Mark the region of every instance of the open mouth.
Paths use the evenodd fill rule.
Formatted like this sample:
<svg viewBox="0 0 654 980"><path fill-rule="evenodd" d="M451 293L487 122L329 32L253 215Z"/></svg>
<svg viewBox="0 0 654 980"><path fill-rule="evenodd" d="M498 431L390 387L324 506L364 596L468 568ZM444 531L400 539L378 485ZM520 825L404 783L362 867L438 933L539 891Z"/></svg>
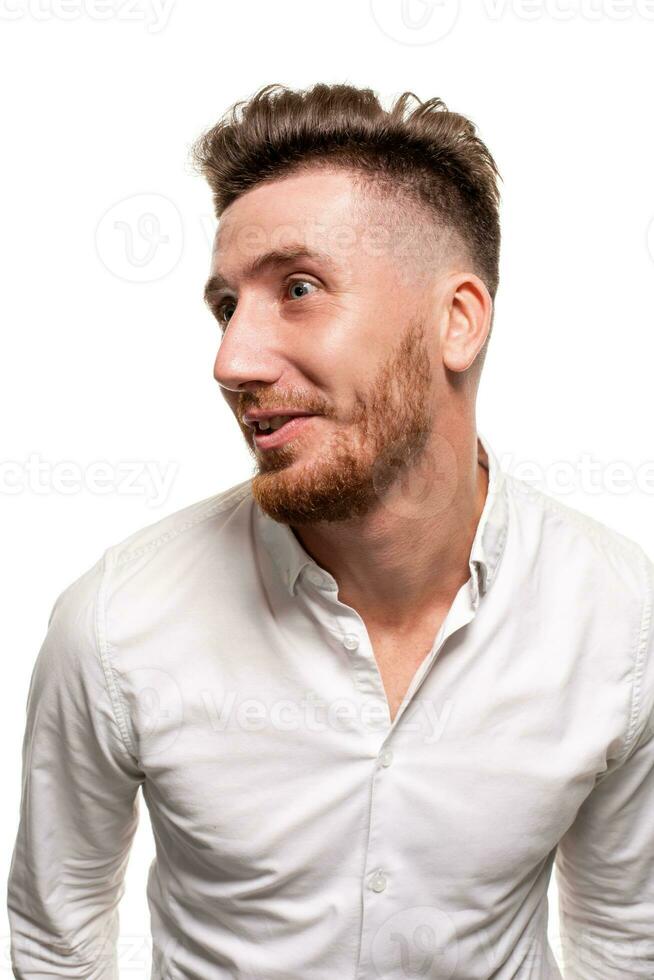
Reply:
<svg viewBox="0 0 654 980"><path fill-rule="evenodd" d="M256 427L255 431L258 433L268 433L277 431L287 424L295 418L307 417L309 416L285 416L281 415L267 419L263 419L256 422Z"/></svg>
<svg viewBox="0 0 654 980"><path fill-rule="evenodd" d="M263 448L278 446L294 437L317 416L314 415L307 415L303 416L278 416L267 420L257 421L254 431L254 441L258 447Z"/></svg>

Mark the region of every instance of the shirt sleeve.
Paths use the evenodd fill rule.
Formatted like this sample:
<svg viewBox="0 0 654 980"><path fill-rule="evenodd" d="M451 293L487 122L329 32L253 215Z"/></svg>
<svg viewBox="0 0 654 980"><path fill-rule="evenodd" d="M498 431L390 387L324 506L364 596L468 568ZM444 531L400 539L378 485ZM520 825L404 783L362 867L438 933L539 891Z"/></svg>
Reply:
<svg viewBox="0 0 654 980"><path fill-rule="evenodd" d="M646 558L649 583L647 587L642 620L638 630L631 686L631 714L623 751L615 764L611 764L582 805L572 825L559 843L556 856L556 875L559 894L559 919L566 980L631 980L635 978L654 978L654 649L652 613L652 593L654 589L654 564Z"/></svg>
<svg viewBox="0 0 654 980"><path fill-rule="evenodd" d="M27 698L26 723L22 749L22 775L19 825L10 867L7 892L13 975L21 980L41 980L46 977L93 980L115 980L117 973L118 903L124 891L124 875L139 813L138 788L144 777L121 732L115 691L108 664L98 645L98 606L104 571L104 557L59 595L50 614L46 635L34 664Z"/></svg>

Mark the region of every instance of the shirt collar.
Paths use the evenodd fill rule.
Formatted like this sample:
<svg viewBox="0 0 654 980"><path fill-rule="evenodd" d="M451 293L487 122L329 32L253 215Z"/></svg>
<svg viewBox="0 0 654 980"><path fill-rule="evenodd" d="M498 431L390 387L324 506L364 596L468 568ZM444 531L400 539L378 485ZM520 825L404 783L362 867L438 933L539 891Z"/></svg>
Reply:
<svg viewBox="0 0 654 980"><path fill-rule="evenodd" d="M487 591L493 581L503 553L508 525L508 510L505 475L491 446L485 437L477 430L479 462L489 471L488 492L472 545L469 560L474 602ZM294 596L298 576L305 566L310 566L313 583L333 592L338 588L335 579L308 554L289 526L272 520L253 500L256 528L281 574L289 594Z"/></svg>

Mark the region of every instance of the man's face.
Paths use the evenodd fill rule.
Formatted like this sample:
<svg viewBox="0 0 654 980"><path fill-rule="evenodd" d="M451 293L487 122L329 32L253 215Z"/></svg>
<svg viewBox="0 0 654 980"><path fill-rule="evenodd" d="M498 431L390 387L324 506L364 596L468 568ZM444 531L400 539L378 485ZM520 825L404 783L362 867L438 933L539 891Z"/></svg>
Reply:
<svg viewBox="0 0 654 980"><path fill-rule="evenodd" d="M427 448L435 405L434 377L438 339L425 298L433 281L433 267L419 272L424 254L424 232L418 224L398 249L400 237L382 208L374 224L350 175L337 171L311 171L258 185L234 201L223 213L215 240L207 298L222 331L213 374L238 422L256 465L251 491L262 509L274 519L290 525L347 520L367 513L407 467L416 466ZM313 414L262 438L243 418L245 412L275 410L284 412L303 411ZM308 254L279 256L246 276L246 268L266 253L297 252Z"/></svg>

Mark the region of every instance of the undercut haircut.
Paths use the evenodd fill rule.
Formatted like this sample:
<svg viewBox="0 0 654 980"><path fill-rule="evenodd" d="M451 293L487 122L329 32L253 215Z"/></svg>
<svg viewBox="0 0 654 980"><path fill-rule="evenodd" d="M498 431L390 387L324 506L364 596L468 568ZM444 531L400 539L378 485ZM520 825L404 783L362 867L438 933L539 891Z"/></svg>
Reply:
<svg viewBox="0 0 654 980"><path fill-rule="evenodd" d="M340 168L356 176L381 200L419 212L432 223L438 236L457 251L463 251L473 271L483 281L494 302L499 282L500 226L498 180L502 179L492 155L477 134L476 124L464 116L450 111L438 96L423 102L410 91L400 94L387 111L373 90L345 84L318 83L309 88L296 91L274 82L261 88L249 99L235 103L220 120L196 140L191 149L192 165L209 183L216 218L243 193L263 182L318 169L332 170ZM484 360L492 326L490 330L475 362L479 368Z"/></svg>

